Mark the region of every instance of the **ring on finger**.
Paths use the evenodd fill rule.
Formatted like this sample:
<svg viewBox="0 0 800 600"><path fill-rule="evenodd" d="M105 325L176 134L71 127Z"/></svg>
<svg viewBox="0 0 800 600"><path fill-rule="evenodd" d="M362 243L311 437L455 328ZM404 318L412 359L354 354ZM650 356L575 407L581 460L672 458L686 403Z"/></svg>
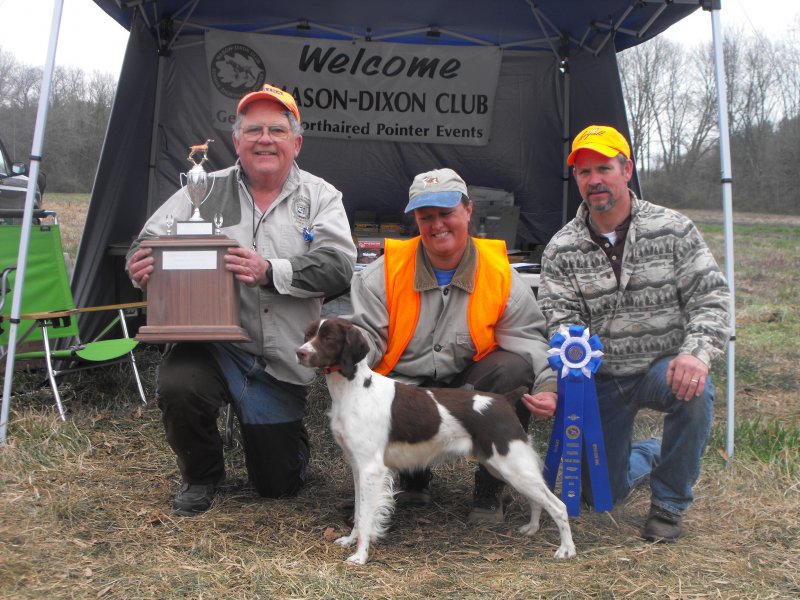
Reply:
<svg viewBox="0 0 800 600"><path fill-rule="evenodd" d="M698 383L699 380L697 379L691 379L691 382L694 383Z"/></svg>

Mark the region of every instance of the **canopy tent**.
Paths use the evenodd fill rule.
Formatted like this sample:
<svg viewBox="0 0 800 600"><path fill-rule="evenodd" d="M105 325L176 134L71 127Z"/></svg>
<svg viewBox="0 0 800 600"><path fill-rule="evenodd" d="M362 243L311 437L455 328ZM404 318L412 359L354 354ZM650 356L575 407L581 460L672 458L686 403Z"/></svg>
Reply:
<svg viewBox="0 0 800 600"><path fill-rule="evenodd" d="M218 139L209 152L210 168L227 167L235 158L229 132L213 131L207 97L210 84L203 43L206 30L239 31L293 37L382 41L436 45L484 45L502 48L503 58L494 101L491 138L486 146L312 138L309 133L298 161L301 167L329 181L341 190L351 220L356 210L376 210L387 214L403 212L409 182L416 173L440 166L454 167L470 185L511 190L520 209L519 245L545 244L581 202L565 164L571 135L593 122L611 124L628 133L615 53L652 37L700 7L700 0L541 0L495 0L491 2L349 0L345 2L302 0L284 5L233 0L223 3L206 0L95 0L108 14L132 31L75 269L74 285L77 301L112 301L115 290L97 283L113 281L120 268L106 249L127 246L148 216L178 187L178 174L187 169L186 147L210 137Z"/></svg>
<svg viewBox="0 0 800 600"><path fill-rule="evenodd" d="M302 0L284 4L238 0L95 0L96 4L131 32L73 276L74 295L79 304L97 304L123 300L111 282L119 280L121 264L110 249L127 246L150 214L178 187L178 174L187 169L186 147L208 137L213 128L206 94L210 85L203 44L205 31L218 30L345 41L386 41L414 44L497 47L503 52L493 106L491 139L483 147L452 144L329 139L308 136L298 160L301 167L328 180L342 191L348 214L365 209L393 213L402 212L408 184L416 173L440 166L454 167L469 184L511 191L520 210L519 244L544 244L576 210L580 200L565 163L571 137L590 123L612 124L627 135L628 131L615 53L651 38L700 7L712 11L716 44L720 44L718 13L720 0L500 0L468 2L457 0L349 0L345 2ZM227 167L235 158L229 135L217 139L209 154L211 168ZM726 215L730 219L730 175L723 163ZM732 343L729 354L729 433L732 426ZM723 160L727 153L727 126L721 121ZM732 250L728 250L728 279L733 284ZM719 110L724 122L727 110Z"/></svg>

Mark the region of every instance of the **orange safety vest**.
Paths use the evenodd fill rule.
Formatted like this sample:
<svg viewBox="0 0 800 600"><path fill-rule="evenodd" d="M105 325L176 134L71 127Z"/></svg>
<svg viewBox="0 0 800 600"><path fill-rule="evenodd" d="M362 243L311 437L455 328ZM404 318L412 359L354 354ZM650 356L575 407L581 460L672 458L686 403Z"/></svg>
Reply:
<svg viewBox="0 0 800 600"><path fill-rule="evenodd" d="M384 250L384 263L387 306L389 318L388 343L386 353L375 369L380 374L387 375L398 362L414 334L420 313L420 294L414 288L414 279L417 251L420 240L418 236L410 240L385 239ZM493 331L504 311L511 289L511 270L504 241L473 238L478 254L474 288L468 303L468 323L471 337L477 351L472 360L478 361L498 346Z"/></svg>

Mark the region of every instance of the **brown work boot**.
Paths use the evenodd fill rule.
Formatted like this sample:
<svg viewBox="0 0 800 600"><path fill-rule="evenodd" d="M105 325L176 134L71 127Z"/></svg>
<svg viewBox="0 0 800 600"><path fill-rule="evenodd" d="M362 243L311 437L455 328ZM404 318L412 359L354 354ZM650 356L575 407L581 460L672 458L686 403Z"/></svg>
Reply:
<svg viewBox="0 0 800 600"><path fill-rule="evenodd" d="M682 516L668 511L655 505L651 505L650 511L646 522L642 532L642 537L649 541L657 542L674 543L684 534L684 529L682 523Z"/></svg>

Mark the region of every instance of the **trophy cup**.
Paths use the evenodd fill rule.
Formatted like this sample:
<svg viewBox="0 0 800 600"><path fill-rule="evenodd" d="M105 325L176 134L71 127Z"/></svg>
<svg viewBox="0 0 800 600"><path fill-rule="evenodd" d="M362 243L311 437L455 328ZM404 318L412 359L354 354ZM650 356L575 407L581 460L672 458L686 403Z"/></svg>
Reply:
<svg viewBox="0 0 800 600"><path fill-rule="evenodd" d="M209 138L204 144L191 146L188 160L194 164L189 172L180 176L181 184L193 207L193 213L189 220L175 222L177 235L172 237L172 214L167 215L167 236L142 241L141 247L151 247L154 263L147 289L147 324L139 329L136 339L144 342L159 343L179 341L250 341L249 336L239 323L239 291L233 274L225 268L224 258L227 248L238 244L221 233L222 213L215 213L213 225L201 217L199 208L209 195L207 174L201 165L207 158Z"/></svg>
<svg viewBox="0 0 800 600"><path fill-rule="evenodd" d="M187 173L181 173L179 178L184 192L193 206L192 214L188 222L179 222L177 228L178 235L212 235L211 224L205 221L200 214L200 206L207 198L210 193L208 189L208 175L201 164L207 161L208 145L215 140L207 139L204 143L191 146L188 158L189 162L193 165ZM212 177L212 190L214 182Z"/></svg>

